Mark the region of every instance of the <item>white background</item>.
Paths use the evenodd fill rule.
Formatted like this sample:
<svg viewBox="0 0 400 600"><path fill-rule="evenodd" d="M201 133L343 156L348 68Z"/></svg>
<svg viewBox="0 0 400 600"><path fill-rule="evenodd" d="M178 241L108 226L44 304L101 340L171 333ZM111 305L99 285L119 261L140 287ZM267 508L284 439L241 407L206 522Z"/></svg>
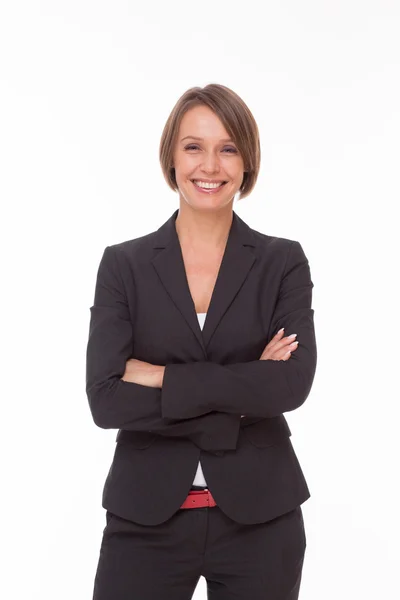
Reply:
<svg viewBox="0 0 400 600"><path fill-rule="evenodd" d="M166 187L157 159L162 128L175 102L187 88L220 82L236 91L251 108L261 132L262 170L252 195L233 206L238 215L259 232L299 240L310 262L319 361L312 391L304 407L288 415L294 445L313 496L303 505L308 541L300 597L305 600L398 598L399 546L399 394L398 390L399 286L398 228L400 136L400 7L394 0L358 1L211 2L55 1L3 2L0 15L1 313L2 322L1 449L1 597L7 600L90 600L105 517L100 495L112 459L116 430L99 430L91 419L85 391L85 353L97 266L105 246L157 230L178 206L178 196ZM206 599L205 579L200 579L194 599Z"/></svg>

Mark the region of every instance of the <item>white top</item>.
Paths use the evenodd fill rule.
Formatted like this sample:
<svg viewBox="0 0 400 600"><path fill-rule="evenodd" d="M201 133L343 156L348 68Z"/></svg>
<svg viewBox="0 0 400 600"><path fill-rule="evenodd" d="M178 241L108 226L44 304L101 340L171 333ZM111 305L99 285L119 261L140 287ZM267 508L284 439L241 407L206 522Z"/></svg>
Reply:
<svg viewBox="0 0 400 600"><path fill-rule="evenodd" d="M199 461L193 484L199 486L207 487L207 484L202 470L200 461ZM207 313L196 313L198 318L199 324L201 329L203 329L206 316Z"/></svg>
<svg viewBox="0 0 400 600"><path fill-rule="evenodd" d="M207 313L196 313L198 318L198 319L201 329L203 329L205 321L205 320Z"/></svg>

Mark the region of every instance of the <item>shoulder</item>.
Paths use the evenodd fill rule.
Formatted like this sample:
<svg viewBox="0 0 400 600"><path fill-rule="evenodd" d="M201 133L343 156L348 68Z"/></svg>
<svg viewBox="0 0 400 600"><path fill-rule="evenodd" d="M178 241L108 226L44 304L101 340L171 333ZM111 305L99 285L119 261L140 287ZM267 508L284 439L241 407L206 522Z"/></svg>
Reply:
<svg viewBox="0 0 400 600"><path fill-rule="evenodd" d="M138 261L142 261L146 262L153 256L154 250L153 252L156 231L134 238L108 245L105 249L105 253L114 257L114 260L121 262L127 261L130 263Z"/></svg>
<svg viewBox="0 0 400 600"><path fill-rule="evenodd" d="M254 245L254 251L260 260L268 265L274 264L279 265L285 271L295 265L300 264L309 263L301 243L297 240L285 237L264 233L247 225L249 231L251 235Z"/></svg>
<svg viewBox="0 0 400 600"><path fill-rule="evenodd" d="M151 247L153 241L155 237L156 231L134 238L115 243L108 246L110 248L115 252L126 253Z"/></svg>
<svg viewBox="0 0 400 600"><path fill-rule="evenodd" d="M259 250L261 254L265 253L269 256L274 255L282 258L287 257L292 250L296 251L300 245L300 244L297 240L275 235L263 233L256 229L249 227L253 238L255 247Z"/></svg>

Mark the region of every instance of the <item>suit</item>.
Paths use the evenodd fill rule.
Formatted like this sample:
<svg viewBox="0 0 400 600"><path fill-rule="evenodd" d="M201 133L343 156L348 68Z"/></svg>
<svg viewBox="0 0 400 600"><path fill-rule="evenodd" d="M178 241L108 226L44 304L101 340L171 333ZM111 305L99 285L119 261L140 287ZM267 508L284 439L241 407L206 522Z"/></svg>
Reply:
<svg viewBox="0 0 400 600"><path fill-rule="evenodd" d="M114 515L144 525L156 525L166 522L180 508L190 489L200 460L208 486L220 509L232 520L242 524L263 523L293 510L309 498L310 492L290 440L291 432L283 414L300 407L308 397L316 371L317 355L312 304L312 283L308 261L299 242L263 234L251 228L234 212L225 251L203 329L199 325L186 277L181 249L175 226L178 209L159 229L141 237L106 247L98 268L93 304L90 308L90 321L86 360L86 391L93 420L101 428L118 430L114 455L103 489L102 506ZM121 380L127 360L131 357L166 367L162 388L154 388ZM265 346L282 326L286 335L297 333L298 347L287 361L258 360Z"/></svg>

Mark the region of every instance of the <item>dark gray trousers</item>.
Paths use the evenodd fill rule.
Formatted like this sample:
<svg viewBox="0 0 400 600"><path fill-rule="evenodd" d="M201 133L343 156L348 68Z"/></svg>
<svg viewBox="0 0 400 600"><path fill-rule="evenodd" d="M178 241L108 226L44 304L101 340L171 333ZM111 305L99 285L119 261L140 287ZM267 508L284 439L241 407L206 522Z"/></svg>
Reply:
<svg viewBox="0 0 400 600"><path fill-rule="evenodd" d="M301 507L268 522L252 525L240 525L227 517L218 506L210 508L180 509L166 522L156 526L146 526L123 519L106 511L107 524L104 530L95 580L93 600L190 600L201 576L206 579L208 600L298 600L303 563L306 547L306 538Z"/></svg>

